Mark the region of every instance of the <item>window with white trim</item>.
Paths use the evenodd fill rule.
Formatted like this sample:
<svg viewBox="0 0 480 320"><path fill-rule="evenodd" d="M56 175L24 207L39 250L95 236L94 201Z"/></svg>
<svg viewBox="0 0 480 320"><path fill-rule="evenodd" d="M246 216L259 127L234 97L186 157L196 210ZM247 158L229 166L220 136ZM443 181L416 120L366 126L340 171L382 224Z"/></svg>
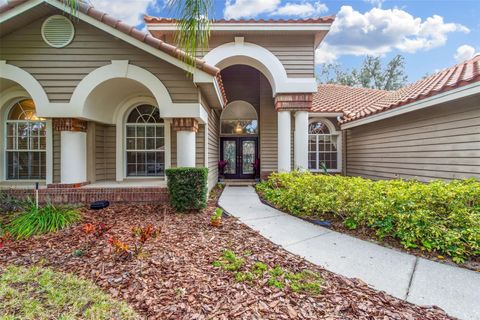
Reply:
<svg viewBox="0 0 480 320"><path fill-rule="evenodd" d="M126 173L127 177L156 177L165 175L165 142L164 121L160 117L159 108L149 105L141 105L134 108L130 113L126 121Z"/></svg>
<svg viewBox="0 0 480 320"><path fill-rule="evenodd" d="M25 99L14 104L10 110L6 122L6 148L5 152L6 160L6 175L8 180L44 180L46 177L46 120L41 118L37 117L33 100L29 99Z"/></svg>
<svg viewBox="0 0 480 320"><path fill-rule="evenodd" d="M309 170L314 171L338 171L341 169L339 143L339 134L336 132L332 132L327 124L321 120L315 120L309 123L308 148L308 160Z"/></svg>

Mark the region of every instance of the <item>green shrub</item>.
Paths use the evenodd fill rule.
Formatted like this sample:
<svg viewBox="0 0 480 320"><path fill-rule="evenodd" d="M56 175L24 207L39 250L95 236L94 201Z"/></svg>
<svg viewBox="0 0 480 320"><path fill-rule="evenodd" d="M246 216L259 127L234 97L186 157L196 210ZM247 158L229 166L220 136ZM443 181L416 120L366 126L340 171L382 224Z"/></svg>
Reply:
<svg viewBox="0 0 480 320"><path fill-rule="evenodd" d="M59 231L80 220L81 216L76 209L64 207L56 207L52 204L48 204L42 207L36 208L34 203L30 203L29 207L23 212L17 215L5 228L13 238L18 239L26 238L33 235Z"/></svg>
<svg viewBox="0 0 480 320"><path fill-rule="evenodd" d="M418 248L429 251L433 250L451 256L455 262L459 263L470 257L478 256L480 252L480 182L473 179L448 182L436 181L425 183L416 181L394 180L375 181L358 177L348 177L333 175L316 175L309 173L292 172L288 173L272 174L268 180L257 185L257 189L264 198L279 207L300 216L316 216L321 217L327 214L333 214L343 220L345 227L352 229L363 227L375 229L379 238L392 237L398 239L405 248Z"/></svg>
<svg viewBox="0 0 480 320"><path fill-rule="evenodd" d="M168 189L169 189L170 203L175 210L182 212L189 210L198 210L206 208L208 187L207 188L208 168L171 168L166 170Z"/></svg>

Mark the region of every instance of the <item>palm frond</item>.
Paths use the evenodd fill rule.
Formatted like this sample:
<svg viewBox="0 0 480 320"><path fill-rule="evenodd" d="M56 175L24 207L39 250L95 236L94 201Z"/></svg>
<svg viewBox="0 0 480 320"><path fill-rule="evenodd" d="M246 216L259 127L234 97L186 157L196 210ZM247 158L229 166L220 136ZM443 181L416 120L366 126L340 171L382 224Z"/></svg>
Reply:
<svg viewBox="0 0 480 320"><path fill-rule="evenodd" d="M73 16L76 16L78 12L79 4L81 0L61 0L66 7L70 10L70 14Z"/></svg>
<svg viewBox="0 0 480 320"><path fill-rule="evenodd" d="M212 4L211 0L171 0L170 4L174 4L177 8L179 18L177 20L177 31L175 35L175 41L179 47L183 49L187 54L184 61L193 67L195 67L197 54L208 48L208 43L210 35L210 29L211 23L209 19L209 15Z"/></svg>

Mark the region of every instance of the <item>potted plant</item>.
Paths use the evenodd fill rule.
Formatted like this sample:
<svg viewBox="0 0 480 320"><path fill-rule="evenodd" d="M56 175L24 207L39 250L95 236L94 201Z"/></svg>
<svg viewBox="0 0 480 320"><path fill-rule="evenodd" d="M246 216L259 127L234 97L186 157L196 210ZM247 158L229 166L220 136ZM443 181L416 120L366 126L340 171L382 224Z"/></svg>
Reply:
<svg viewBox="0 0 480 320"><path fill-rule="evenodd" d="M224 178L224 172L225 168L228 164L229 163L225 160L219 160L218 164L219 174L219 181L222 182L223 182Z"/></svg>
<svg viewBox="0 0 480 320"><path fill-rule="evenodd" d="M257 158L252 164L253 165L254 175L256 182L259 182L260 174L260 159Z"/></svg>
<svg viewBox="0 0 480 320"><path fill-rule="evenodd" d="M211 225L218 228L221 227L222 223L222 218L223 210L220 208L216 208L215 212L212 214L210 219Z"/></svg>

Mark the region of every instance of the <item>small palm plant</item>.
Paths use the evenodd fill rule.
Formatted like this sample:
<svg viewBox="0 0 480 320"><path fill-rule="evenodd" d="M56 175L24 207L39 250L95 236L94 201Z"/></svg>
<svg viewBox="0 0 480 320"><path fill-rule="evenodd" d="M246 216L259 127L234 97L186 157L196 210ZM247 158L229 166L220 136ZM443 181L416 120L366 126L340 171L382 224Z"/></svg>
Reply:
<svg viewBox="0 0 480 320"><path fill-rule="evenodd" d="M218 228L219 227L222 225L222 220L223 210L220 208L216 208L215 212L211 215L210 219L211 225Z"/></svg>

